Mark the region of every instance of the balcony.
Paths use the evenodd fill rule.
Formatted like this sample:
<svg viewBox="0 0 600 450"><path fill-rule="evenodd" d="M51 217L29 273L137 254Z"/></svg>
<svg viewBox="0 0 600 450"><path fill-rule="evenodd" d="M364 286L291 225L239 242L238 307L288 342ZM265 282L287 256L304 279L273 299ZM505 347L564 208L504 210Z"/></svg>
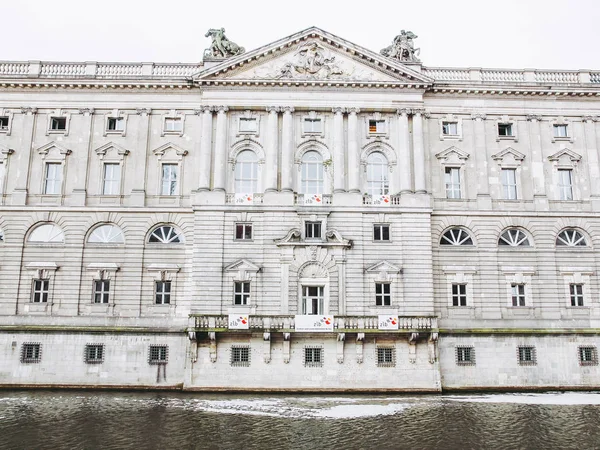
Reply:
<svg viewBox="0 0 600 450"><path fill-rule="evenodd" d="M400 333L429 332L437 332L437 317L427 316L398 316L398 330L379 329L379 316L334 316L333 332L356 333ZM295 332L295 315L255 316L249 315L249 329L242 332L266 332L270 331ZM194 319L194 330L208 332L221 331L231 331L235 332L241 330L228 330L228 323L229 319L228 315L199 315L193 314L189 316Z"/></svg>

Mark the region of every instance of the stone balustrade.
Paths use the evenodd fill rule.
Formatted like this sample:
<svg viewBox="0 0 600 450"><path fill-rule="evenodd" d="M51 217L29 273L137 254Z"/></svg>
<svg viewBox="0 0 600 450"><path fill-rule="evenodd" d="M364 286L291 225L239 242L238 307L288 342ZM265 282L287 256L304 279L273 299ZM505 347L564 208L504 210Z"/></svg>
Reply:
<svg viewBox="0 0 600 450"><path fill-rule="evenodd" d="M291 315L273 315L271 316L249 315L249 330L258 332L263 331L281 331L292 332L295 328L295 316ZM334 332L374 332L379 331L378 326L379 320L378 316L334 316ZM398 330L380 330L386 332L396 332L437 331L437 317L425 316L398 316ZM208 331L223 330L228 328L228 315L203 315L191 314L195 322L195 331Z"/></svg>
<svg viewBox="0 0 600 450"><path fill-rule="evenodd" d="M239 201L235 193L227 193L226 196L226 204L230 204L237 205L246 206L254 204L262 204L263 200L264 194L260 193L256 193L252 195L252 201Z"/></svg>
<svg viewBox="0 0 600 450"><path fill-rule="evenodd" d="M503 69L489 69L473 68L469 69L447 68L423 68L423 73L438 82L473 82L496 83L518 83L569 84L592 83L600 83L600 71L591 72L586 70L573 71L553 70Z"/></svg>
<svg viewBox="0 0 600 450"><path fill-rule="evenodd" d="M332 195L328 194L322 194L318 196L320 201L315 200L310 202L304 201L307 196L312 196L312 194L295 194L295 204L300 205L308 206L331 205L332 203Z"/></svg>

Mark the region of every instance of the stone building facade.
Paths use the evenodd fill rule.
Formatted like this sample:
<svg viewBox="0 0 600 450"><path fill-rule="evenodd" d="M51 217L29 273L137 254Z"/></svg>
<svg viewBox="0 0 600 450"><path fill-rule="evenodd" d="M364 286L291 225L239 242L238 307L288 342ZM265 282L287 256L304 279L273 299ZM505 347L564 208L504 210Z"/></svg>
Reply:
<svg viewBox="0 0 600 450"><path fill-rule="evenodd" d="M213 42L200 64L0 62L0 386L130 387L199 390L418 391L477 389L596 388L599 383L600 286L598 277L600 237L600 72L426 67L419 62L413 34L404 32L379 54L316 28L310 28L248 53L225 37L224 30L209 30Z"/></svg>

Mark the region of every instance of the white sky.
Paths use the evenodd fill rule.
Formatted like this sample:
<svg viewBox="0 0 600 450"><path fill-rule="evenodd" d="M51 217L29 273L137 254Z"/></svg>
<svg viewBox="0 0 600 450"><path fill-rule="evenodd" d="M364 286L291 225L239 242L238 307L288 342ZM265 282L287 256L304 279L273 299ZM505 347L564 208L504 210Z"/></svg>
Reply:
<svg viewBox="0 0 600 450"><path fill-rule="evenodd" d="M600 0L361 0L332 1L322 0L277 1L273 0L1 0L0 27L3 38L0 60L117 61L198 62L211 41L203 36L208 29L224 27L229 39L250 50L314 25L357 44L377 52L388 45L401 29L411 30L418 35L414 45L421 48L421 58L425 66L520 68L600 69Z"/></svg>

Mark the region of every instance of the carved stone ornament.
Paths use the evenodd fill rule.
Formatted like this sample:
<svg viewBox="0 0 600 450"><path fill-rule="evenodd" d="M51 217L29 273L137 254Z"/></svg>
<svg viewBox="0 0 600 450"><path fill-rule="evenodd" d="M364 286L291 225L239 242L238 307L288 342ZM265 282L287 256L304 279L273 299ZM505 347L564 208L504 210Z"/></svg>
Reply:
<svg viewBox="0 0 600 450"><path fill-rule="evenodd" d="M204 51L204 57L207 58L224 59L246 53L244 48L229 40L225 35L225 28L220 29L209 29L205 35L205 37L210 37L212 40L211 46Z"/></svg>
<svg viewBox="0 0 600 450"><path fill-rule="evenodd" d="M392 45L388 46L379 52L384 56L395 59L402 62L417 62L421 61L417 57L420 52L419 48L414 48L413 40L419 37L410 31L401 30L401 34L396 36L393 41Z"/></svg>
<svg viewBox="0 0 600 450"><path fill-rule="evenodd" d="M335 56L330 55L328 51L317 42L312 41L300 46L296 52L293 61L285 64L280 70L280 72L275 78L294 78L299 75L302 75L317 78L330 78L331 75L343 75L344 71L335 63Z"/></svg>

